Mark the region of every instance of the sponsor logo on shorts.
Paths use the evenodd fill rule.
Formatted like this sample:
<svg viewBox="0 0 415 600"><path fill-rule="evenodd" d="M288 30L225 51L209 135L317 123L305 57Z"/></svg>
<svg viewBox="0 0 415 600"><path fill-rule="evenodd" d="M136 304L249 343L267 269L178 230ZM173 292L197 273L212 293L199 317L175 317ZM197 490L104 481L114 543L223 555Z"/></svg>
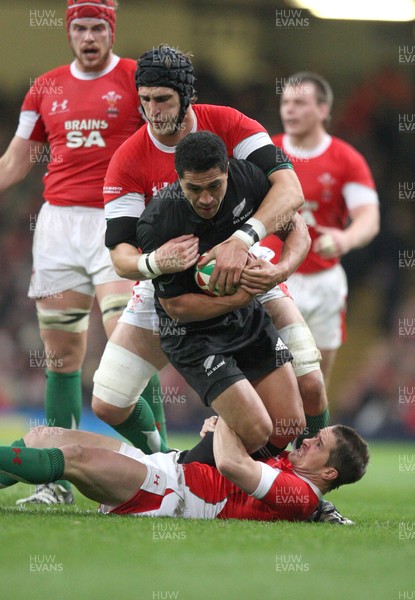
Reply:
<svg viewBox="0 0 415 600"><path fill-rule="evenodd" d="M215 360L216 356L214 355L210 355L210 356L206 358L203 364L203 366L206 372L206 375L209 376L216 371L216 370L225 365L225 360L221 360L217 365L213 366L212 366Z"/></svg>

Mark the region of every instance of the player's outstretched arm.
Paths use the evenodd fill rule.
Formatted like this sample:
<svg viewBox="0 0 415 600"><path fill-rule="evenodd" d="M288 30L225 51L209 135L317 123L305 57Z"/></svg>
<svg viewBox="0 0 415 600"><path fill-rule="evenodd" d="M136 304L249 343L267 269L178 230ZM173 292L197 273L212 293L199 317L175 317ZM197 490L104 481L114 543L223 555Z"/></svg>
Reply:
<svg viewBox="0 0 415 600"><path fill-rule="evenodd" d="M239 436L227 425L223 419L219 417L216 424L213 441L213 449L217 468L223 476L230 480L248 494L252 494L257 488L260 482L262 473L261 463L254 461L248 454Z"/></svg>
<svg viewBox="0 0 415 600"><path fill-rule="evenodd" d="M35 155L35 151L39 144L35 142L14 136L6 151L0 159L0 194L7 189L25 178L28 173L35 162L31 159Z"/></svg>

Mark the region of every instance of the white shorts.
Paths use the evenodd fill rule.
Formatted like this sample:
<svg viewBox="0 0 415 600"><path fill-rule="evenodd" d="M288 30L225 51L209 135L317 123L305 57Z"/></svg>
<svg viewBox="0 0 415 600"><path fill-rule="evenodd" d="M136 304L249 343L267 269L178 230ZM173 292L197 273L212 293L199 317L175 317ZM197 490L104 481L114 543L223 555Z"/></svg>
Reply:
<svg viewBox="0 0 415 600"><path fill-rule="evenodd" d="M185 486L183 468L177 461L180 452L158 453L150 455L144 455L139 449L133 448L124 443L120 447L119 453L130 457L146 465L147 469L147 476L137 492L130 500L118 506L100 505L99 512L104 513L112 512L116 514L133 514L137 516L158 516L183 517L185 512L184 491Z"/></svg>
<svg viewBox="0 0 415 600"><path fill-rule="evenodd" d="M151 330L156 334L159 330L159 320L155 309L154 300L154 287L150 279L136 284L133 289L133 294L122 314L119 321L138 327Z"/></svg>
<svg viewBox="0 0 415 600"><path fill-rule="evenodd" d="M332 268L315 274L304 274L294 273L287 281L289 292L309 327L319 349L324 350L333 350L339 348L345 340L345 324L347 293L347 280L345 272L342 266L339 264Z"/></svg>
<svg viewBox="0 0 415 600"><path fill-rule="evenodd" d="M114 281L122 281L113 268L109 252L104 243L106 225L103 209L77 206L70 207L50 205L47 201L42 207L37 217L33 245L33 270L28 295L32 298L38 298L50 296L68 290L72 290L94 296L95 286Z"/></svg>
<svg viewBox="0 0 415 600"><path fill-rule="evenodd" d="M226 491L220 486L215 487L214 478L219 476L215 469L207 465L200 465L193 467L186 465L186 470L197 469L197 477L191 477L192 482L189 486L185 478L185 468L177 462L180 455L180 451L174 451L167 453L157 453L150 455L145 455L139 450L124 443L120 448L119 453L130 457L146 465L147 469L147 476L135 495L127 501L117 506L101 505L98 510L103 513L128 514L138 516L212 519L216 518L227 501ZM153 540L159 540L167 538L158 529L153 527Z"/></svg>
<svg viewBox="0 0 415 600"><path fill-rule="evenodd" d="M159 330L159 321L154 304L154 286L150 280L146 280L135 285L133 289L133 295L119 320L120 321L138 327L151 330L157 334ZM287 293L284 290L284 284L281 287L277 286L271 290L257 297L262 304L275 299L286 297Z"/></svg>

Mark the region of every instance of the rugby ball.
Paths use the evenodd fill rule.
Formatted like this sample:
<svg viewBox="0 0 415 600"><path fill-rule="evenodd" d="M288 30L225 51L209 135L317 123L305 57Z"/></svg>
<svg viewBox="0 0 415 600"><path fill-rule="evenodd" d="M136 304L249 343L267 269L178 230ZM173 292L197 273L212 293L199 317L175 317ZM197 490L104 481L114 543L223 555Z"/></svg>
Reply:
<svg viewBox="0 0 415 600"><path fill-rule="evenodd" d="M210 278L215 266L216 260L212 260L204 266L199 266L199 263L195 267L195 275L194 275L196 283L201 290L208 295L213 296L219 296L219 291L216 286L213 292L209 290L209 286ZM202 254L199 260L203 259L207 253L206 251L204 254Z"/></svg>

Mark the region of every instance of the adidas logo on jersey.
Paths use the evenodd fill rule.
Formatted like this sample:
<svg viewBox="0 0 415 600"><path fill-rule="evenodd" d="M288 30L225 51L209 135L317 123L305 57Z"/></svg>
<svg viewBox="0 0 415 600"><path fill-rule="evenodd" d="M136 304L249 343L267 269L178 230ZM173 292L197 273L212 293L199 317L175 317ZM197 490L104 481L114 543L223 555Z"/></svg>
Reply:
<svg viewBox="0 0 415 600"><path fill-rule="evenodd" d="M289 349L287 347L279 337L276 345L275 348L276 351L287 350Z"/></svg>

